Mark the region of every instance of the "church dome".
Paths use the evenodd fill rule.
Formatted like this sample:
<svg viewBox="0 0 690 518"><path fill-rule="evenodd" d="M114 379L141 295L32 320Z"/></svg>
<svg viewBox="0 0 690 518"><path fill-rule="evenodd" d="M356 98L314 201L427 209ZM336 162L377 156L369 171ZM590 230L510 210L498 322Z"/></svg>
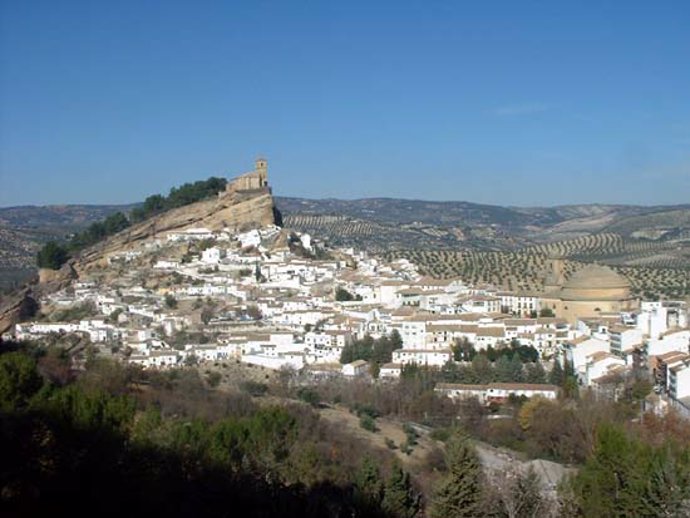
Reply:
<svg viewBox="0 0 690 518"><path fill-rule="evenodd" d="M596 265L588 265L575 273L566 281L560 293L561 300L588 300L595 301L600 300L604 301L609 300L624 300L629 298L631 285L627 279L606 266Z"/></svg>

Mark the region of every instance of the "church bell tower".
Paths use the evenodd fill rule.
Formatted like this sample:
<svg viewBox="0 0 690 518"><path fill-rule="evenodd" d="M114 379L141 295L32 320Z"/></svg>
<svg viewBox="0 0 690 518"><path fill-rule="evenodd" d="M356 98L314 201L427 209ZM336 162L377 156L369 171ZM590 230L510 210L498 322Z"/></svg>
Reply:
<svg viewBox="0 0 690 518"><path fill-rule="evenodd" d="M255 173L257 173L259 180L259 187L268 187L267 160L262 157L258 157L255 162Z"/></svg>

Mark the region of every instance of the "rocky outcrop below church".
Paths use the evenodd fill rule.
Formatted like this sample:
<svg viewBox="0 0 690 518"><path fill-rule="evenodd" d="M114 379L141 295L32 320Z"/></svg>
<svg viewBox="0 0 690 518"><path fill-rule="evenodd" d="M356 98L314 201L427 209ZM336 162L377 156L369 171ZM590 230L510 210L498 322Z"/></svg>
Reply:
<svg viewBox="0 0 690 518"><path fill-rule="evenodd" d="M166 233L194 228L204 228L214 231L226 229L232 232L238 232L274 224L281 225L280 214L276 208L269 188L260 188L249 191L235 189L220 193L216 197L170 210L133 225L103 241L82 251L57 270L41 270L34 284L4 298L0 307L0 333L8 331L12 325L22 320L30 309L29 305L35 304L42 294L51 293L63 288L91 271L105 265L109 255L128 250L133 245L149 239L164 237Z"/></svg>
<svg viewBox="0 0 690 518"><path fill-rule="evenodd" d="M186 230L192 228L204 228L214 231L226 229L233 232L238 232L257 227L276 224L276 211L272 195L268 190L259 190L252 192L232 192L222 193L216 198L173 209L134 225L104 241L82 252L73 264L78 276L111 254L127 249L133 243L162 236L169 232Z"/></svg>

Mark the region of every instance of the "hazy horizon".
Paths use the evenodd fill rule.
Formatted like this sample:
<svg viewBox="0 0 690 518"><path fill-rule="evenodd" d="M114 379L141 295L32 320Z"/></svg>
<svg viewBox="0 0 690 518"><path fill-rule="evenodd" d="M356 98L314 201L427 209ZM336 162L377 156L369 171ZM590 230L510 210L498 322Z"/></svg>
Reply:
<svg viewBox="0 0 690 518"><path fill-rule="evenodd" d="M477 202L469 200L462 200L411 198L397 198L385 196L355 197L351 198L323 197L290 196L274 193L274 198L287 198L314 201L340 201L353 202L379 199L426 203L466 203L480 205L519 209L548 209L571 206L625 206L650 207L690 207L690 202L682 203L658 204L635 204L596 202L574 203L567 203L555 205L515 205ZM86 202L64 203L34 204L30 203L17 205L0 205L0 209L26 208L30 207L35 208L65 207L76 206L92 206L96 207L105 206L132 206L140 204L145 200L117 203L96 203ZM167 191L158 194L167 195Z"/></svg>

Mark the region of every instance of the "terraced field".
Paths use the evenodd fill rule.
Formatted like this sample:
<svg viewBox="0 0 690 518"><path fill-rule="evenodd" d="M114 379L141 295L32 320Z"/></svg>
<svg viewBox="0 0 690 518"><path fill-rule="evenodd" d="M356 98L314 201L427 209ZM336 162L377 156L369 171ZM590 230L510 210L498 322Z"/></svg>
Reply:
<svg viewBox="0 0 690 518"><path fill-rule="evenodd" d="M464 242L464 235L462 229L448 229L416 223L394 225L340 215L288 214L283 217L284 224L288 228L307 233L327 241L334 246L353 247L374 252L382 252L389 249L410 248L458 248L468 246Z"/></svg>
<svg viewBox="0 0 690 518"><path fill-rule="evenodd" d="M655 268L678 268L685 269L690 267L690 241L656 241L625 238L619 234L611 233L601 233L570 240L532 246L524 248L524 252L531 253L560 256L586 262L596 261L610 265L625 266L645 266Z"/></svg>
<svg viewBox="0 0 690 518"><path fill-rule="evenodd" d="M303 213L289 214L283 213L284 225L288 228L307 233L326 240L333 246L343 246L365 249L371 252L381 252L392 249L421 248L450 249L507 249L515 246L516 240L508 234L490 226L468 228L461 226L440 226L419 222L394 223L383 221L377 221L344 215L323 215Z"/></svg>
<svg viewBox="0 0 690 518"><path fill-rule="evenodd" d="M668 233L660 238L637 238L613 232L596 233L562 241L529 244L529 240L510 236L491 226L468 228L434 226L419 222L393 224L362 219L346 215L324 215L299 213L285 216L286 226L323 238L327 237L331 245L360 247L389 259L405 257L418 264L423 273L438 277L460 277L473 284L488 283L512 290L541 291L548 264L548 258L557 256L565 259L566 274L570 275L585 264L594 262L609 265L629 279L635 296L681 298L690 296L690 240L677 233L670 240Z"/></svg>
<svg viewBox="0 0 690 518"><path fill-rule="evenodd" d="M541 290L548 267L549 254L542 250L527 249L522 251L506 252L460 251L438 250L392 250L382 254L385 259L407 258L418 265L422 273L440 278L461 277L464 281L474 284L488 283L505 289L514 290L537 291ZM625 276L631 283L634 295L647 298L655 298L661 296L672 298L683 298L690 297L690 268L678 268L611 265L613 269ZM568 257L564 262L566 277L582 267L592 259L586 261ZM576 258L584 255L587 259L592 256L584 254L575 254ZM567 245L563 245L559 250L565 250Z"/></svg>

